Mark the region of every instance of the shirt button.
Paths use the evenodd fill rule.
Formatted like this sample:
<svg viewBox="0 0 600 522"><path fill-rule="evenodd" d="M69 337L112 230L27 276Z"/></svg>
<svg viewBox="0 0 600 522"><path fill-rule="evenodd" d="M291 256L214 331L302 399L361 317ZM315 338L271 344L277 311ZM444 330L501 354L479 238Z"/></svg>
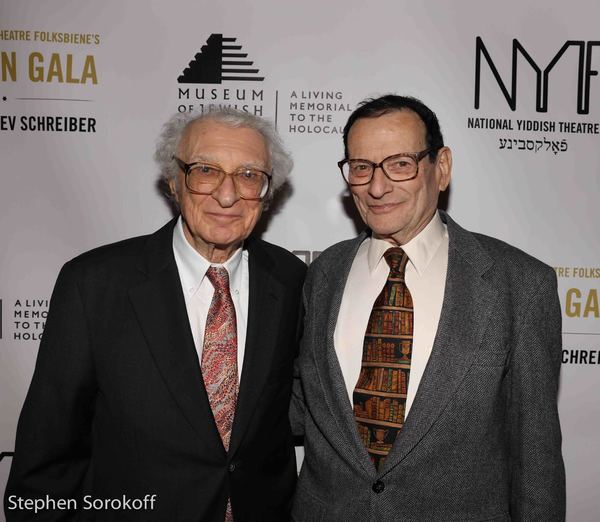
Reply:
<svg viewBox="0 0 600 522"><path fill-rule="evenodd" d="M379 494L384 491L385 487L384 483L380 480L377 480L372 486L372 490L377 494Z"/></svg>
<svg viewBox="0 0 600 522"><path fill-rule="evenodd" d="M234 472L236 468L236 467L235 463L230 463L228 467L228 471L230 472Z"/></svg>

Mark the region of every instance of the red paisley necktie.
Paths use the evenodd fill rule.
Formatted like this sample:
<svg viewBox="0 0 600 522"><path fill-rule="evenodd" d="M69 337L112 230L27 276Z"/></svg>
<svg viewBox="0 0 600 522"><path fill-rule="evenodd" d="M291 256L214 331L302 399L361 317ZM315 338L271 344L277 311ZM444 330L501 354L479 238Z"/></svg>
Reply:
<svg viewBox="0 0 600 522"><path fill-rule="evenodd" d="M237 333L235 309L230 293L228 272L224 267L210 267L206 274L214 288L214 293L208 312L205 331L201 365L202 375L217 428L227 452L230 440L237 399L238 385L237 358ZM230 498L228 498L225 522L233 522Z"/></svg>

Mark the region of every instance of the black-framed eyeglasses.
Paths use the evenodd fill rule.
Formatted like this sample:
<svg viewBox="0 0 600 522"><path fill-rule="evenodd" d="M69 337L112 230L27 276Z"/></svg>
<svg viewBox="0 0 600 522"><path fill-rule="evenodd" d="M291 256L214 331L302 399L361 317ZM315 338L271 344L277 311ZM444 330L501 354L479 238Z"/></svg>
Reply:
<svg viewBox="0 0 600 522"><path fill-rule="evenodd" d="M371 181L376 168L381 168L385 176L392 181L399 182L408 181L415 178L418 174L419 166L419 162L432 151L438 150L438 148L432 147L419 152L411 153L401 153L388 156L379 163L375 163L369 160L361 159L345 159L337 163L345 181L351 186L367 185Z"/></svg>
<svg viewBox="0 0 600 522"><path fill-rule="evenodd" d="M261 200L268 194L272 177L269 173L253 167L240 167L232 172L228 172L218 165L202 162L196 162L188 164L175 156L171 157L184 173L186 187L191 193L201 195L210 195L220 186L226 176L231 176L237 193L240 198L246 200Z"/></svg>

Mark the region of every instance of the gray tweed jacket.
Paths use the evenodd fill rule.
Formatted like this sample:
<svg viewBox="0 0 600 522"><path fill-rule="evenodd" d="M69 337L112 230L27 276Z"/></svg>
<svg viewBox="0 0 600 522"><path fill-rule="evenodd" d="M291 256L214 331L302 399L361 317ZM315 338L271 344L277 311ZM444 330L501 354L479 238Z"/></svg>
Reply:
<svg viewBox="0 0 600 522"><path fill-rule="evenodd" d="M304 289L306 312L304 335L298 360L291 416L294 433L304 435L305 455L292 510L293 521L403 521L410 522L483 521L563 521L565 517L565 481L557 403L561 347L561 315L554 270L528 255L498 240L464 230L445 213L440 214L449 231L449 259L443 306L431 356L404 426L379 473L375 470L359 437L334 346L333 336L345 283L356 252L365 235L331 246L311 265Z"/></svg>

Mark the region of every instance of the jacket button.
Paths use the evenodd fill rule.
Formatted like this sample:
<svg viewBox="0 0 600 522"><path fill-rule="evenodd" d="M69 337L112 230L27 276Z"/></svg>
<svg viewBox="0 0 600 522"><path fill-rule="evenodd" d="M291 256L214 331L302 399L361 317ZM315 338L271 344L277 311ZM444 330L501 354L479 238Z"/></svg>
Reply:
<svg viewBox="0 0 600 522"><path fill-rule="evenodd" d="M236 467L235 463L230 463L228 467L228 471L230 472L234 472L236 468Z"/></svg>
<svg viewBox="0 0 600 522"><path fill-rule="evenodd" d="M377 480L372 486L372 490L377 494L379 494L384 491L385 487L384 483L380 480Z"/></svg>

